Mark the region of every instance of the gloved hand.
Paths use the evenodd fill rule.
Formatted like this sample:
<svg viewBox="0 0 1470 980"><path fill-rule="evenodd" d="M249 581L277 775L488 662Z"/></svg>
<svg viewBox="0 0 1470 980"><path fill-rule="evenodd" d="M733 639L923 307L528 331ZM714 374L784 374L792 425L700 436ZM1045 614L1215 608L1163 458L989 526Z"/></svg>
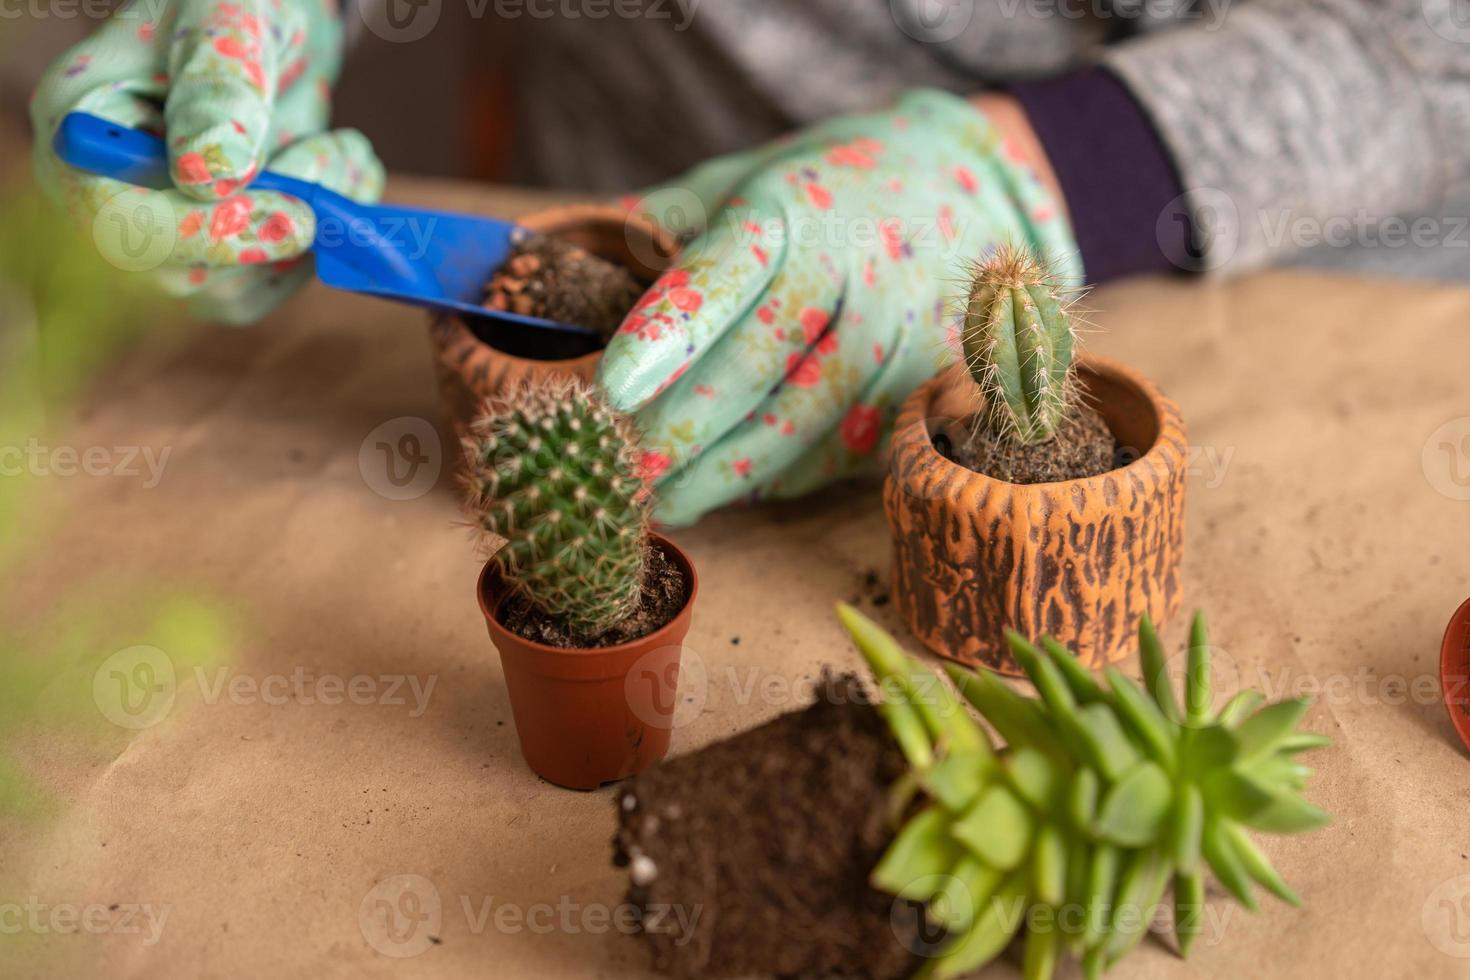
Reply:
<svg viewBox="0 0 1470 980"><path fill-rule="evenodd" d="M1026 246L1050 262L1061 281L1079 282L1082 273L1071 231L1059 206L978 109L962 99L933 90L912 91L891 111L837 118L752 153L713 160L630 206L665 225L706 226L630 314L604 353L599 380L617 407L636 412L659 486L661 520L679 526L735 499L793 497L860 470L874 455L905 395L958 356L957 325L967 266L1003 241Z"/></svg>
<svg viewBox="0 0 1470 980"><path fill-rule="evenodd" d="M106 257L121 268L154 273L167 293L192 296L191 306L202 316L245 323L265 313L311 275L310 262L300 258L316 234L311 209L284 194L249 191L250 179L263 168L315 182L362 201L378 199L384 172L363 135L351 129L325 133L331 87L341 65L342 31L334 0L166 0L163 6L136 4L120 9L92 36L72 49L46 72L31 105L38 179L92 234ZM52 152L52 138L64 114L82 110L125 125L166 135L175 190L147 192L68 168Z"/></svg>

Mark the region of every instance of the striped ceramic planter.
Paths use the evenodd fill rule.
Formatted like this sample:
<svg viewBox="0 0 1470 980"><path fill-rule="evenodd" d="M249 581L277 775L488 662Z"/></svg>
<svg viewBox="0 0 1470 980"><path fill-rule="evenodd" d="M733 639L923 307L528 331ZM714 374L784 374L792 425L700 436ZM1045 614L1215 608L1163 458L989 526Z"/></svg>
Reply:
<svg viewBox="0 0 1470 980"><path fill-rule="evenodd" d="M926 646L940 655L1010 674L1021 674L1003 642L1008 627L1030 637L1051 633L1094 668L1124 658L1134 647L1138 618L1146 613L1160 624L1179 607L1187 442L1178 407L1145 378L1120 364L1099 357L1082 360L1077 375L1087 400L1099 410L1120 445L1138 457L1121 467L1094 477L1058 483L1016 485L988 477L950 461L934 449L932 434L975 411L976 387L960 365L915 390L905 403L895 426L892 469L884 487L885 510L894 542L892 597L905 622Z"/></svg>

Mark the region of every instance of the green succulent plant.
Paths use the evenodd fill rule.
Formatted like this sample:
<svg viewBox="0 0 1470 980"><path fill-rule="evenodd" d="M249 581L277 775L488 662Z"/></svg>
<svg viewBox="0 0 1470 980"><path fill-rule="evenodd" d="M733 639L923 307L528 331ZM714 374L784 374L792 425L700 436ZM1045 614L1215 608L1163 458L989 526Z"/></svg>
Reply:
<svg viewBox="0 0 1470 980"><path fill-rule="evenodd" d="M648 552L648 499L639 470L638 436L629 418L611 409L596 390L581 381L561 379L520 386L507 397L490 401L465 440L468 463L466 486L468 507L480 528L507 541L494 555L504 578L536 607L574 629L594 636L637 610Z"/></svg>
<svg viewBox="0 0 1470 980"><path fill-rule="evenodd" d="M1059 287L1044 265L1023 249L1005 246L972 270L971 285L964 310L962 341L967 367L984 395L984 422L995 435L1025 444L1050 441L1065 416L1071 396L1075 331L1071 318L1058 298Z"/></svg>
<svg viewBox="0 0 1470 980"><path fill-rule="evenodd" d="M903 825L870 877L874 887L927 905L930 916L950 933L945 945L923 970L939 979L974 971L1000 953L1023 924L1029 924L1024 961L1027 978L1048 978L1066 950L1080 957L1086 977L1095 977L1129 951L1147 929L1147 916L1173 881L1175 934L1183 956L1203 927L1205 867L1238 901L1254 911L1253 881L1292 905L1300 902L1249 836L1246 828L1285 834L1325 826L1329 816L1299 796L1310 771L1296 760L1300 752L1330 744L1327 738L1296 730L1308 702L1294 699L1266 705L1255 691L1243 691L1213 713L1205 620L1196 614L1191 633L1183 707L1176 702L1155 630L1146 617L1140 624L1139 643L1146 690L1111 666L1098 679L1055 639L1043 638L1040 649L1012 631L1009 646L1039 693L1039 699L1023 697L991 673L946 666L957 689L1006 742L999 750L942 679L903 652L893 638L854 609L839 604L838 613L881 685L881 710L911 768L892 790L890 811Z"/></svg>

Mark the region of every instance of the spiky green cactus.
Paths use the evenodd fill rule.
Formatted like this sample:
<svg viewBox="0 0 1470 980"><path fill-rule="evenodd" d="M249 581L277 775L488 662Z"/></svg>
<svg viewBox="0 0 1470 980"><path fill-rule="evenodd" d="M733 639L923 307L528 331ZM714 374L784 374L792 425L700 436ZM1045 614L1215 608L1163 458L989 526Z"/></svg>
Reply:
<svg viewBox="0 0 1470 980"><path fill-rule="evenodd" d="M1030 445L1052 439L1067 410L1070 394L1075 333L1071 319L1057 298L1058 287L1045 268L1029 252L1008 246L975 267L964 315L962 341L968 369L980 388L985 400L984 420L995 435Z"/></svg>
<svg viewBox="0 0 1470 980"><path fill-rule="evenodd" d="M1024 923L1027 927L1025 966L1027 980L1050 977L1064 950L1080 955L1086 976L1094 977L1130 950L1147 929L1147 917L1173 880L1177 943L1183 956L1203 927L1204 867L1247 908L1255 909L1252 880L1292 904L1300 902L1246 833L1246 828L1285 833L1320 828L1329 817L1298 795L1310 771L1297 762L1297 753L1328 744L1327 738L1295 730L1308 702L1294 699L1263 706L1260 694L1242 691L1215 716L1211 708L1207 637L1199 615L1192 629L1183 709L1176 704L1157 636L1146 618L1140 626L1140 651L1147 692L1113 667L1098 680L1061 644L1044 637L1041 651L1013 632L1010 647L1041 696L1024 698L991 673L947 667L959 691L1006 741L999 751L939 677L905 654L887 633L850 607L838 605L839 615L881 684L882 710L911 769L894 789L891 812L911 815L870 877L876 888L923 903L952 936L924 971L937 978L953 977L976 969L999 953Z"/></svg>
<svg viewBox="0 0 1470 980"><path fill-rule="evenodd" d="M595 390L579 381L561 379L520 387L507 398L490 401L465 442L470 468L466 479L469 508L480 528L508 542L494 555L505 578L542 611L585 635L596 635L637 610L648 551L646 498L638 466L637 434L628 418L610 409Z"/></svg>

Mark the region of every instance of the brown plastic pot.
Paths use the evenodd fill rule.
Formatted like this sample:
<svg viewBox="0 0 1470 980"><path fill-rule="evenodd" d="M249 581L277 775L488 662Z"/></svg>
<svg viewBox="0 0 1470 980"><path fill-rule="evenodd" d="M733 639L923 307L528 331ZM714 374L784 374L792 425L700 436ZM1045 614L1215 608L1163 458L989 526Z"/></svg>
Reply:
<svg viewBox="0 0 1470 980"><path fill-rule="evenodd" d="M892 467L884 488L884 505L894 544L892 598L903 619L926 647L945 657L1015 675L1022 673L1003 642L1008 627L1030 637L1049 633L1074 650L1085 664L1096 667L1129 655L1141 614L1161 623L1179 607L1187 442L1178 407L1144 377L1114 361L1090 357L1079 363L1078 378L1085 399L1099 411L1121 446L1139 454L1127 465L1088 479L1022 486L991 478L950 461L934 449L933 435L975 412L977 392L963 365L947 371L914 392L904 404L895 426Z"/></svg>
<svg viewBox="0 0 1470 980"><path fill-rule="evenodd" d="M1455 612L1448 625L1442 641L1440 665L1442 693L1453 726L1462 743L1470 750L1470 599L1466 599Z"/></svg>
<svg viewBox="0 0 1470 980"><path fill-rule="evenodd" d="M532 770L548 781L568 788L588 790L639 772L662 759L668 750L672 729L682 646L689 629L698 587L697 575L689 557L670 540L654 533L650 542L681 570L689 586L685 607L667 625L636 641L597 649L558 648L528 640L509 631L499 621L499 608L510 593L493 560L487 563L478 582L478 598L491 639L499 651L522 755Z"/></svg>
<svg viewBox="0 0 1470 980"><path fill-rule="evenodd" d="M541 334L522 336L506 333L517 340L495 346L478 337L459 316L431 315L429 329L442 412L457 443L486 398L503 393L523 380L551 376L571 376L591 380L600 359L601 351L584 352L569 356L556 346L557 340ZM640 280L650 284L669 263L677 250L672 237L651 223L627 216L623 210L610 205L590 204L554 208L529 214L518 219L523 226L564 238L601 257L626 265Z"/></svg>

